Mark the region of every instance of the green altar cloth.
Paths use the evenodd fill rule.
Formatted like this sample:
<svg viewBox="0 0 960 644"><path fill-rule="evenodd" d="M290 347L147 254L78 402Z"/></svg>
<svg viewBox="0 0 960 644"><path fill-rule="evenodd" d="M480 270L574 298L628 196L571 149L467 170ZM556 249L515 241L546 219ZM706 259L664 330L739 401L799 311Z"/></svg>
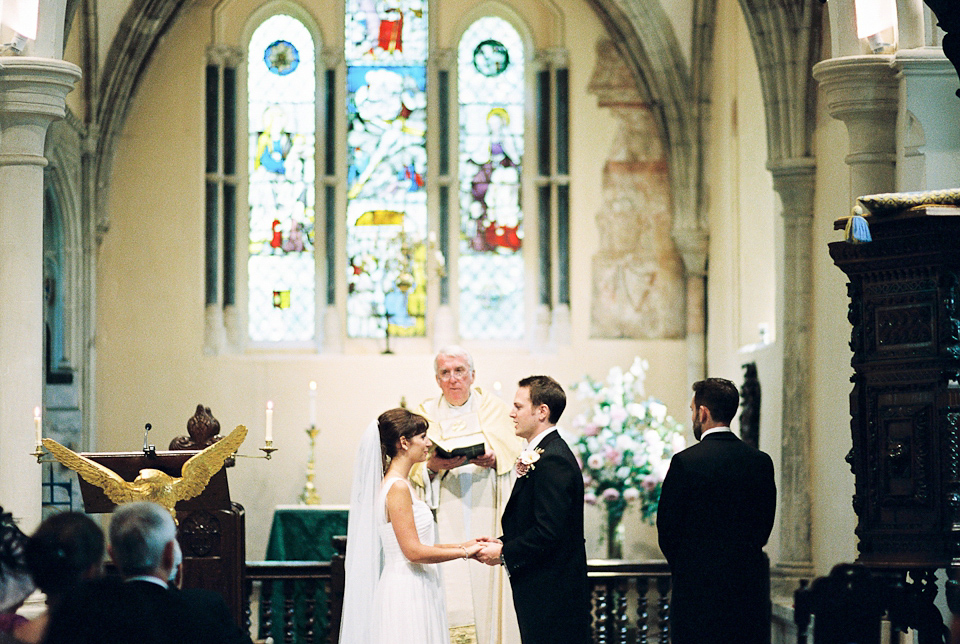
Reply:
<svg viewBox="0 0 960 644"><path fill-rule="evenodd" d="M348 506L321 505L317 506L295 505L279 505L275 509L266 554L266 560L277 561L329 561L335 553L331 538L338 535L346 535L347 528Z"/></svg>
<svg viewBox="0 0 960 644"><path fill-rule="evenodd" d="M332 537L347 534L348 505L330 505L309 506L304 505L280 505L275 508L265 559L272 561L329 561L336 552L332 542ZM315 628L316 642L325 641L328 627L326 614L327 608L325 590L321 587L316 594ZM284 642L282 618L279 612L283 605L283 593L282 584L277 584L273 590L274 622L270 634L275 642ZM294 618L296 627L294 642L303 642L306 619L302 601L297 601ZM261 626L259 637L264 639L268 634ZM302 595L302 589L297 587L297 595ZM261 625L263 622L263 614L261 610Z"/></svg>

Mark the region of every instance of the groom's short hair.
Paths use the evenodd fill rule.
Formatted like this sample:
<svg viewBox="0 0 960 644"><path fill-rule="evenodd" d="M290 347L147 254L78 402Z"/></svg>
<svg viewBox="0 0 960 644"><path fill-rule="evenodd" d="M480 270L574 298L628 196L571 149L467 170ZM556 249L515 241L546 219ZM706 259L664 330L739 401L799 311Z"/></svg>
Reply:
<svg viewBox="0 0 960 644"><path fill-rule="evenodd" d="M566 396L564 390L557 381L548 376L539 375L525 378L519 381L518 385L529 389L531 403L534 408L545 403L550 410L549 421L556 425L564 410L566 405Z"/></svg>

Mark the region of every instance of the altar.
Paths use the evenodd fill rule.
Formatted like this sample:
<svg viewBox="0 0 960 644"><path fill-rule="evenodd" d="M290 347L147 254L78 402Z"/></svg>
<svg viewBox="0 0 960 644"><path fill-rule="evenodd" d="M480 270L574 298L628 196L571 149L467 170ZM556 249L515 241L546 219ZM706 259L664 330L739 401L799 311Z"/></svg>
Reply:
<svg viewBox="0 0 960 644"><path fill-rule="evenodd" d="M332 536L346 535L349 505L279 505L275 507L265 558L272 561L329 561L335 552L332 542Z"/></svg>
<svg viewBox="0 0 960 644"><path fill-rule="evenodd" d="M336 552L332 537L347 534L348 505L277 505L274 511L265 558L269 561L330 561ZM323 633L327 632L326 593L322 587L316 594L316 609L315 622ZM302 641L302 629L307 617L303 614L304 602L298 601L295 606L296 641ZM266 633L262 627L259 637L272 636L276 642L284 641L281 622L276 621L271 633ZM273 591L273 606L283 606L283 589L278 586Z"/></svg>

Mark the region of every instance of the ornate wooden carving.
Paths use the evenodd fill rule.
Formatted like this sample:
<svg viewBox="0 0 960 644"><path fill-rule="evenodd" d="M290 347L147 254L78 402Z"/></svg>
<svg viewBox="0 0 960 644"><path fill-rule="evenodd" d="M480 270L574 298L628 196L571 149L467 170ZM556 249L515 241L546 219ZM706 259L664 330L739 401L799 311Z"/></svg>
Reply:
<svg viewBox="0 0 960 644"><path fill-rule="evenodd" d="M741 438L748 444L759 449L761 394L760 382L755 361L741 365L745 371L743 384L741 388L740 427Z"/></svg>
<svg viewBox="0 0 960 644"><path fill-rule="evenodd" d="M187 422L188 435L175 437L170 443L169 450L201 450L224 438L220 434L220 423L212 414L211 409L202 404L198 404L195 413ZM232 467L235 463L235 459L231 457L225 462L225 467Z"/></svg>
<svg viewBox="0 0 960 644"><path fill-rule="evenodd" d="M865 244L830 243L831 257L850 279L848 319L853 326L851 338L853 387L850 397L852 447L848 459L856 479L853 505L858 517L859 563L874 566L914 569L931 569L949 566L960 553L960 439L957 432L960 425L960 317L957 310L960 267L960 208L928 207L883 217L870 217L873 242Z"/></svg>

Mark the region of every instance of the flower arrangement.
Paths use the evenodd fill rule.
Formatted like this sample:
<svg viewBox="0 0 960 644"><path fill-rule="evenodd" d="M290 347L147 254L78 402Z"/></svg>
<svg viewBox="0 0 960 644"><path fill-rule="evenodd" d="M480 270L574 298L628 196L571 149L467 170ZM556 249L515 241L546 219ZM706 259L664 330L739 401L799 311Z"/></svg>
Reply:
<svg viewBox="0 0 960 644"><path fill-rule="evenodd" d="M640 508L642 520L654 524L663 480L673 454L685 448L684 427L668 415L666 405L645 395L644 383L648 363L637 356L627 372L615 365L610 371L605 382L597 381L588 376L574 386L579 398L591 401L590 409L576 417L573 426L582 432L573 447L581 466L585 488L585 502L592 505L603 501L607 511L609 535L611 540L628 505L635 504Z"/></svg>

